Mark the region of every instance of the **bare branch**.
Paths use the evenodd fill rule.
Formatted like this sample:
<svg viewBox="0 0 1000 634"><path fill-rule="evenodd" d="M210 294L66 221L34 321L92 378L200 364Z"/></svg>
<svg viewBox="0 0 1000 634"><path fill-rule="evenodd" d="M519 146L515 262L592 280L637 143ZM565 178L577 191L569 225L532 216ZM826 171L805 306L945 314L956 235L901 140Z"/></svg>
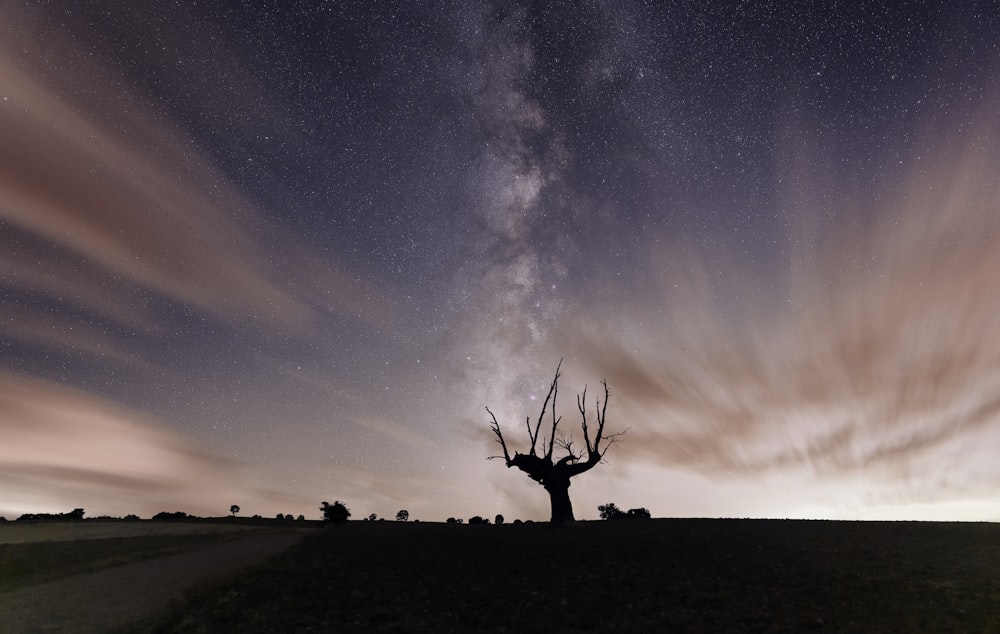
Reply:
<svg viewBox="0 0 1000 634"><path fill-rule="evenodd" d="M617 443L620 438L626 435L626 434L630 429L630 427L624 430L624 431L608 435L604 438L607 442L603 450L599 454L601 461L603 461L603 457L611 446Z"/></svg>
<svg viewBox="0 0 1000 634"><path fill-rule="evenodd" d="M501 431L500 426L493 412L487 407L486 408L487 412L489 413L492 419L492 423L490 425L491 429L497 437L497 441L501 446L503 450L503 455L497 455L488 457L489 461L496 458L503 458L505 461L508 467L511 466L511 459Z"/></svg>
<svg viewBox="0 0 1000 634"><path fill-rule="evenodd" d="M575 462L582 458L582 454L577 454L575 450L575 443L572 438L572 436L568 437L562 436L555 442L556 446L565 451L567 455L559 462Z"/></svg>
<svg viewBox="0 0 1000 634"><path fill-rule="evenodd" d="M562 359L561 359L557 368L554 380L550 390L552 397L551 413L552 417L552 425L547 452L545 457L551 461L555 444L557 429L561 417L557 418L556 413L556 403L558 391L557 381L560 373L559 371L561 367Z"/></svg>
<svg viewBox="0 0 1000 634"><path fill-rule="evenodd" d="M553 418L555 418L555 397L557 393L557 386L561 367L562 359L560 359L554 377L535 426L533 435L529 425L529 436L531 441L530 454L535 455L535 448L536 444L544 417L549 405L550 399L553 403ZM551 458L551 440L545 457ZM554 421L554 429L557 422Z"/></svg>
<svg viewBox="0 0 1000 634"><path fill-rule="evenodd" d="M595 408L597 412L598 427L594 443L594 451L602 455L600 451L600 444L603 434L606 417L606 409L610 394L606 380L601 380L604 387L605 396L603 408L599 398L595 400Z"/></svg>

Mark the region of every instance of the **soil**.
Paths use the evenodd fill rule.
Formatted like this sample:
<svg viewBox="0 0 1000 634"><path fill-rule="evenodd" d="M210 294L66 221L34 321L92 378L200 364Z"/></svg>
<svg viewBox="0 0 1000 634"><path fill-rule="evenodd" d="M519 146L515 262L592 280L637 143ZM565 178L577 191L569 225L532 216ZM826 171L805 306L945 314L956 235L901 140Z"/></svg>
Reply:
<svg viewBox="0 0 1000 634"><path fill-rule="evenodd" d="M95 539L197 534L259 530L260 526L244 523L240 517L231 522L203 521L169 521L165 522L149 521L110 521L94 520L55 522L8 522L0 523L0 545L29 543L71 541Z"/></svg>
<svg viewBox="0 0 1000 634"><path fill-rule="evenodd" d="M182 598L184 591L196 585L222 580L236 571L281 552L299 541L310 529L276 529L197 548L184 552L77 575L0 593L0 630L11 633L92 633L126 629L128 625L163 609L171 602Z"/></svg>
<svg viewBox="0 0 1000 634"><path fill-rule="evenodd" d="M1000 632L1000 524L713 520L634 520L587 522L559 528L542 525L481 526L391 522L354 522L317 532L286 553L210 589L188 595L184 603L144 632L316 633L321 632L489 632L550 633L555 631L603 633L660 632Z"/></svg>

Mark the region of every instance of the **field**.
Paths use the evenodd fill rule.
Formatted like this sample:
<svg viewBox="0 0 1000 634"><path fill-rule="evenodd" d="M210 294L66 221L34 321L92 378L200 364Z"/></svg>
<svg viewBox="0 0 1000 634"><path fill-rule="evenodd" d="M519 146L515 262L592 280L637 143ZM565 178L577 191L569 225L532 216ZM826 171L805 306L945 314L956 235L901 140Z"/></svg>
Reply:
<svg viewBox="0 0 1000 634"><path fill-rule="evenodd" d="M383 522L354 522L310 534L291 550L220 585L200 588L138 628L147 632L653 632L1000 632L1000 525L979 523L906 523L736 520L626 520L609 522L586 522L560 528L541 524L486 526Z"/></svg>
<svg viewBox="0 0 1000 634"><path fill-rule="evenodd" d="M188 522L106 521L17 522L0 524L0 630L6 633L50 631L67 632L107 632L119 628L130 632L131 624L179 599L191 585L227 578L242 568L289 547L311 530L310 523L280 522L273 520L225 519L220 521L202 520Z"/></svg>

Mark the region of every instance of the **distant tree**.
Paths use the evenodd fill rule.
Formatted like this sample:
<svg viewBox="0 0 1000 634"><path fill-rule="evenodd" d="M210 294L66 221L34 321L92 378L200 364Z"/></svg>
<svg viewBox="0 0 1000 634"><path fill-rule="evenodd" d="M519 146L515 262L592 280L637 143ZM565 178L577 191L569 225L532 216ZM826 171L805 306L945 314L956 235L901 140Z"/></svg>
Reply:
<svg viewBox="0 0 1000 634"><path fill-rule="evenodd" d="M173 520L186 519L190 517L187 513L179 511L174 512L162 512L158 513L151 518L154 520Z"/></svg>
<svg viewBox="0 0 1000 634"><path fill-rule="evenodd" d="M240 506L235 504L232 504L230 508L231 515L234 517L240 512Z"/></svg>
<svg viewBox="0 0 1000 634"><path fill-rule="evenodd" d="M498 513L495 517L494 522L496 525L500 525L504 523L505 519L503 515Z"/></svg>
<svg viewBox="0 0 1000 634"><path fill-rule="evenodd" d="M626 513L620 509L613 503L608 503L603 505L598 506L599 513L601 519L609 520L610 519L620 519L626 517Z"/></svg>
<svg viewBox="0 0 1000 634"><path fill-rule="evenodd" d="M137 521L141 519L137 516L138 515L133 514L127 514L123 519L123 520L128 521Z"/></svg>
<svg viewBox="0 0 1000 634"><path fill-rule="evenodd" d="M468 524L475 525L488 524L488 520L486 520L482 517L477 515L472 517L468 519Z"/></svg>
<svg viewBox="0 0 1000 634"><path fill-rule="evenodd" d="M17 518L17 521L71 521L82 520L84 516L84 508L77 508L69 512L52 514L53 513L29 513L23 514Z"/></svg>
<svg viewBox="0 0 1000 634"><path fill-rule="evenodd" d="M376 513L371 513L366 520L375 522L378 518Z"/></svg>
<svg viewBox="0 0 1000 634"><path fill-rule="evenodd" d="M601 519L647 519L652 518L649 510L643 507L629 509L627 512L621 510L613 503L609 503L598 507Z"/></svg>
<svg viewBox="0 0 1000 634"><path fill-rule="evenodd" d="M322 512L324 521L339 524L347 521L351 514L348 508L341 501L335 501L332 505L325 501L320 508Z"/></svg>
<svg viewBox="0 0 1000 634"><path fill-rule="evenodd" d="M399 511L396 515L396 520L404 522L409 519L409 512L404 509Z"/></svg>
<svg viewBox="0 0 1000 634"><path fill-rule="evenodd" d="M651 514L649 510L643 507L629 509L627 513L627 518L640 519L651 519Z"/></svg>
<svg viewBox="0 0 1000 634"><path fill-rule="evenodd" d="M458 523L457 519L453 517L450 517L446 519L446 523L451 524L453 524Z"/></svg>
<svg viewBox="0 0 1000 634"><path fill-rule="evenodd" d="M275 519L280 520L284 520L285 518L285 516L281 513L277 513Z"/></svg>
<svg viewBox="0 0 1000 634"><path fill-rule="evenodd" d="M300 514L297 518L297 521L304 521L305 519L304 515Z"/></svg>
<svg viewBox="0 0 1000 634"><path fill-rule="evenodd" d="M558 433L558 426L561 420L556 414L557 388L561 365L560 360L537 422L532 426L530 418L526 419L530 444L529 452L524 454L516 452L511 456L502 433L500 425L492 411L486 408L492 419L490 426L503 453L488 458L502 458L508 468L517 467L545 488L550 497L551 515L550 521L556 524L575 521L568 490L571 478L589 470L602 461L606 452L622 434L605 434L606 409L609 396L608 383L604 382L604 401L599 398L595 401L596 429L592 438L586 408L586 388L577 397L577 406L582 418L581 424L586 452L575 450L573 441ZM540 456L537 449L543 421L551 406L551 427L548 438L541 438ZM553 456L556 446L567 454L555 461Z"/></svg>

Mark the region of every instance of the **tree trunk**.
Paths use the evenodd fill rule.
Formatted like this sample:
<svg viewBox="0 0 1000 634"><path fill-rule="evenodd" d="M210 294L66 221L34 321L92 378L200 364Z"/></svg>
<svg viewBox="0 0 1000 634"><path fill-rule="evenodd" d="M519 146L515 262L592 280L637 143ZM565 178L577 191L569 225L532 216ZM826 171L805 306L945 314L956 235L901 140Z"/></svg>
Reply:
<svg viewBox="0 0 1000 634"><path fill-rule="evenodd" d="M571 503L568 491L570 484L569 478L559 478L554 482L547 482L544 486L550 496L551 510L551 517L550 522L554 524L560 524L574 522L575 520Z"/></svg>

